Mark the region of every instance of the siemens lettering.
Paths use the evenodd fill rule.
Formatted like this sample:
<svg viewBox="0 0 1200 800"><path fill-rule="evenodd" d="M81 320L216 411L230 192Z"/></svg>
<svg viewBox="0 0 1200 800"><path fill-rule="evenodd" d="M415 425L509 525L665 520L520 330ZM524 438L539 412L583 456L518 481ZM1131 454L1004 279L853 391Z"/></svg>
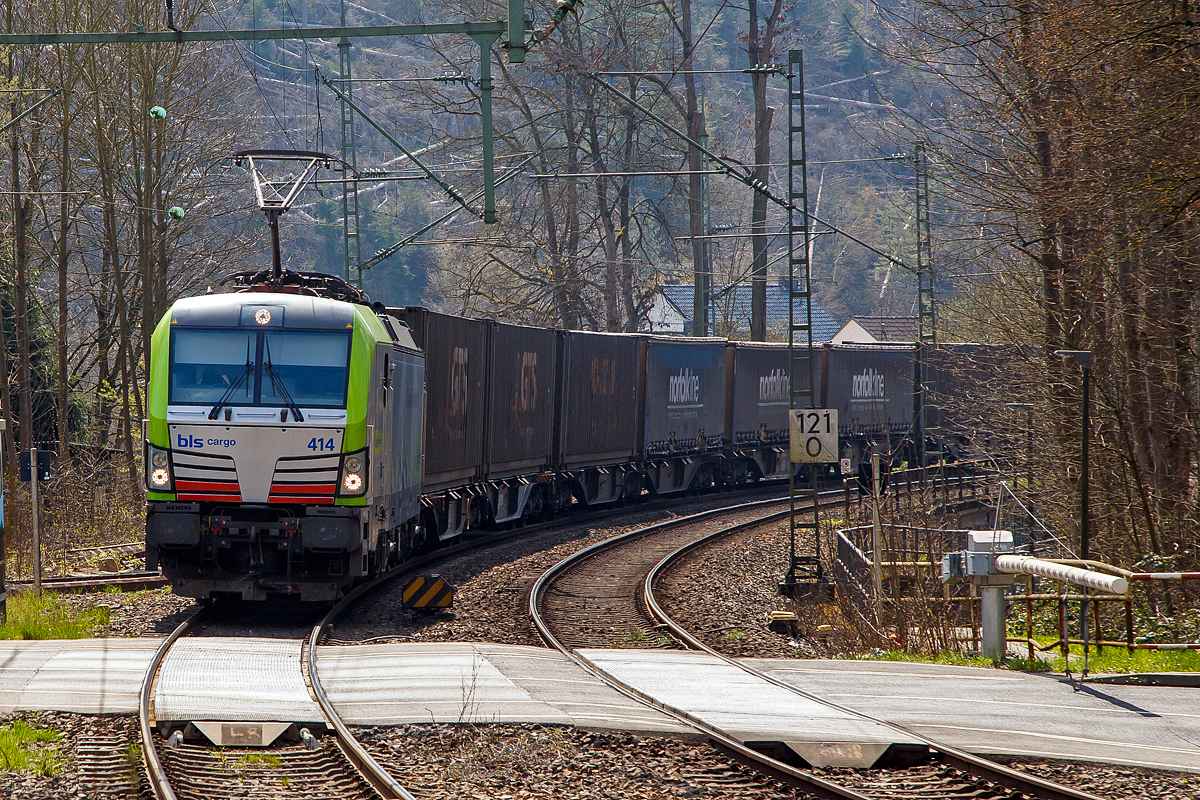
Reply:
<svg viewBox="0 0 1200 800"><path fill-rule="evenodd" d="M668 403L699 403L699 391L700 381L699 376L695 374L688 368L683 368L678 375L669 377Z"/></svg>

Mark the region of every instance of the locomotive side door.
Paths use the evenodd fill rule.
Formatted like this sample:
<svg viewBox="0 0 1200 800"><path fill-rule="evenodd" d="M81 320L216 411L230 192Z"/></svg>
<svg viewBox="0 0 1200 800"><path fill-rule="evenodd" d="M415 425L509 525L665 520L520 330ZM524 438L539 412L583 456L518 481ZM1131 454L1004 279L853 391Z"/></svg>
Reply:
<svg viewBox="0 0 1200 800"><path fill-rule="evenodd" d="M394 485L391 467L393 436L392 424L394 405L393 373L395 366L391 345L379 343L376 347L372 369L372 396L374 412L371 416L374 423L373 440L371 444L372 477L378 488L376 495L385 507L388 519L388 528L398 523L394 518L397 511Z"/></svg>

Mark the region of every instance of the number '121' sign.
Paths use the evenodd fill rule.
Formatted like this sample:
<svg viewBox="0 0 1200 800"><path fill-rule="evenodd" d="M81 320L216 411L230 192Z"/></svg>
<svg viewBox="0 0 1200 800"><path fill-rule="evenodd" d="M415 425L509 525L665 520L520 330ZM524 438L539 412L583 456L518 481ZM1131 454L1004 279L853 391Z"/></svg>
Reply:
<svg viewBox="0 0 1200 800"><path fill-rule="evenodd" d="M838 411L834 409L794 409L789 412L790 426L790 459L792 463L838 462Z"/></svg>

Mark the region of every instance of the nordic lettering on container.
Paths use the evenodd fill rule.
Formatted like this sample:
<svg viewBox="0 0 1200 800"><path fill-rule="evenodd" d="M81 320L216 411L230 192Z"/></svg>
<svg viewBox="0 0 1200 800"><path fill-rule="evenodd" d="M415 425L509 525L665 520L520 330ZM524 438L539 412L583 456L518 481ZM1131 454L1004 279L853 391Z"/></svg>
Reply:
<svg viewBox="0 0 1200 800"><path fill-rule="evenodd" d="M852 389L851 396L852 400L881 401L885 399L885 386L884 375L872 369L866 369L860 374L852 377Z"/></svg>
<svg viewBox="0 0 1200 800"><path fill-rule="evenodd" d="M786 403L789 399L790 379L783 368L778 368L771 371L769 375L759 377L759 404L767 404Z"/></svg>
<svg viewBox="0 0 1200 800"><path fill-rule="evenodd" d="M679 374L669 378L668 399L668 404L696 404L700 402L700 378L688 368L682 368Z"/></svg>

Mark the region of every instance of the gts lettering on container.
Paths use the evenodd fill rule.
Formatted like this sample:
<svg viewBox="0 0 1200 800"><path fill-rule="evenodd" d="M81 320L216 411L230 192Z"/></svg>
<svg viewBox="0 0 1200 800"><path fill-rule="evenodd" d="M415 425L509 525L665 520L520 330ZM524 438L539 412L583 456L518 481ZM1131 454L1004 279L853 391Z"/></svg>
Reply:
<svg viewBox="0 0 1200 800"><path fill-rule="evenodd" d="M617 359L592 358L591 363L591 391L593 395L615 395L617 390Z"/></svg>
<svg viewBox="0 0 1200 800"><path fill-rule="evenodd" d="M468 398L467 368L468 364L468 349L463 347L454 347L451 353L449 397L449 405L445 420L446 436L452 440L466 438L466 418Z"/></svg>
<svg viewBox="0 0 1200 800"><path fill-rule="evenodd" d="M237 442L233 439L224 439L210 438L206 440L204 438L187 435L178 434L176 445L177 449L202 449L206 447L218 447L227 448L236 446Z"/></svg>
<svg viewBox="0 0 1200 800"><path fill-rule="evenodd" d="M688 368L683 368L678 375L669 377L668 398L668 404L699 404L700 378Z"/></svg>
<svg viewBox="0 0 1200 800"><path fill-rule="evenodd" d="M514 413L526 412L535 410L537 405L537 379L536 374L537 352L522 352L517 354L517 367L520 378L515 388L513 407Z"/></svg>
<svg viewBox="0 0 1200 800"><path fill-rule="evenodd" d="M537 379L536 374L537 352L518 352L517 357L517 366L519 378L514 389L514 395L512 407L512 434L520 436L531 436L534 431L533 425L525 425L521 415L537 410Z"/></svg>

